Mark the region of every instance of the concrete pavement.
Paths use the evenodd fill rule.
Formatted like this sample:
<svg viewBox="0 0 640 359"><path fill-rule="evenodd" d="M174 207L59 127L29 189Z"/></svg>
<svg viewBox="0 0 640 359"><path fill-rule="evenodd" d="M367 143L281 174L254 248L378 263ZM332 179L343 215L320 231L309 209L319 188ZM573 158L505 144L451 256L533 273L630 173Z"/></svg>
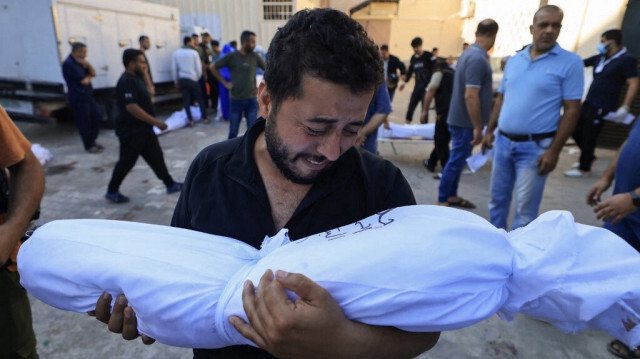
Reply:
<svg viewBox="0 0 640 359"><path fill-rule="evenodd" d="M157 179L144 161L140 160L124 181L120 191L131 198L131 203L116 205L104 200L105 189L118 155L118 142L112 130L103 130L98 140L107 150L101 155L89 154L84 151L74 127L69 124L42 125L17 123L32 142L41 144L53 153L54 159L45 166L47 185L42 205L42 222L65 218L104 218L162 224L168 224L178 195L166 195L161 181ZM495 316L467 329L443 333L437 347L418 358L586 358L613 358L604 348L610 337L605 333L590 332L574 335L561 333L547 324L521 316L507 324ZM39 353L42 359L94 358L191 358L191 350L168 347L158 343L150 346L143 346L139 340L127 342L107 331L104 325L86 315L61 311L33 299L32 303ZM597 149L598 159L591 178L567 179L562 174L577 158L577 154L569 154L570 147L565 147L557 169L549 177L540 212L555 209L571 210L579 223L601 225L584 202L585 193L603 171L613 155L614 151ZM161 136L160 140L170 172L176 180L182 181L193 157L205 146L226 139L228 122L213 122L209 125L198 124L195 128L186 128ZM419 204L432 204L436 202L438 181L420 164L432 149L432 145L421 143L396 144L397 155L388 144L382 143L379 149L381 155L395 163L402 171L411 185ZM476 173L462 176L459 193L479 206L473 212L488 219L487 211L490 170L489 164ZM392 121L402 123L411 88L407 88L402 92L398 92L393 104L395 111L391 116Z"/></svg>

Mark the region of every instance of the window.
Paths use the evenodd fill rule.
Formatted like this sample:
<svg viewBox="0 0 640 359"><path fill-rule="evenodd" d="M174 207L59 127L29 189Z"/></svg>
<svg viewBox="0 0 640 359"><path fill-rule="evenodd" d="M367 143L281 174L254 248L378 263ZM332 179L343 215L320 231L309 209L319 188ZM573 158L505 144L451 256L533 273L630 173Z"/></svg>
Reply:
<svg viewBox="0 0 640 359"><path fill-rule="evenodd" d="M272 0L263 0L263 20L287 20L292 17L293 7L293 0L288 1Z"/></svg>

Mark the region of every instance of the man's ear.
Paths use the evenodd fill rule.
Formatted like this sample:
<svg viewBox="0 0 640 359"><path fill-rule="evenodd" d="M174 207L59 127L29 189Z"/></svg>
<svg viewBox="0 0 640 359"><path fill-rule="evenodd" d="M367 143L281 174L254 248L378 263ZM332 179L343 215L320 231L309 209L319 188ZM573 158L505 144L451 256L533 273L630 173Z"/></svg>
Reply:
<svg viewBox="0 0 640 359"><path fill-rule="evenodd" d="M264 118L268 118L268 116L271 110L271 104L270 95L268 91L266 83L263 81L261 81L258 88L257 98L259 107L259 115Z"/></svg>

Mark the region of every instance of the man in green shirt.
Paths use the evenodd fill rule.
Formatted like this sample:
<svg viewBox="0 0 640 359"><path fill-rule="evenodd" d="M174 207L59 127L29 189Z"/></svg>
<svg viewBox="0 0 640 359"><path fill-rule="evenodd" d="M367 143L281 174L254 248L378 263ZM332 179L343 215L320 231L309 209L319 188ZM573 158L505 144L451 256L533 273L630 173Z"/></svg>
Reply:
<svg viewBox="0 0 640 359"><path fill-rule="evenodd" d="M226 88L230 90L230 123L228 139L237 137L240 123L243 116L247 119L247 129L256 121L257 117L258 105L256 97L257 92L256 81L256 71L257 67L264 69L267 67L264 61L258 54L253 51L256 43L256 36L254 32L244 30L240 36L241 46L238 51L230 53L215 61L211 66L211 70L213 74ZM227 67L230 71L231 75L231 83L220 75L219 68Z"/></svg>

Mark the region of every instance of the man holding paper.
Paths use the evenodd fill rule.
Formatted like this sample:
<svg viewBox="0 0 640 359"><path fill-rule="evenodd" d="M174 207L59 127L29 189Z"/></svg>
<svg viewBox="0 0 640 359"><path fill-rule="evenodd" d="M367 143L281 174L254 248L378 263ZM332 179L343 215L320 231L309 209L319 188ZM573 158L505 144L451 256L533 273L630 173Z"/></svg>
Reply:
<svg viewBox="0 0 640 359"><path fill-rule="evenodd" d="M631 104L637 92L639 83L636 58L627 53L626 48L622 46L622 32L618 29L613 29L605 32L601 35L601 41L598 45L598 54L584 60L584 66L593 66L593 81L590 87L586 98L582 106L578 123L572 135L574 140L581 150L581 155L579 161L573 169L563 173L568 177L583 177L589 175L594 158L594 154L597 138L603 126L604 120L611 120L619 123L624 121L629 114ZM620 92L625 83L629 84L622 105L616 110Z"/></svg>

